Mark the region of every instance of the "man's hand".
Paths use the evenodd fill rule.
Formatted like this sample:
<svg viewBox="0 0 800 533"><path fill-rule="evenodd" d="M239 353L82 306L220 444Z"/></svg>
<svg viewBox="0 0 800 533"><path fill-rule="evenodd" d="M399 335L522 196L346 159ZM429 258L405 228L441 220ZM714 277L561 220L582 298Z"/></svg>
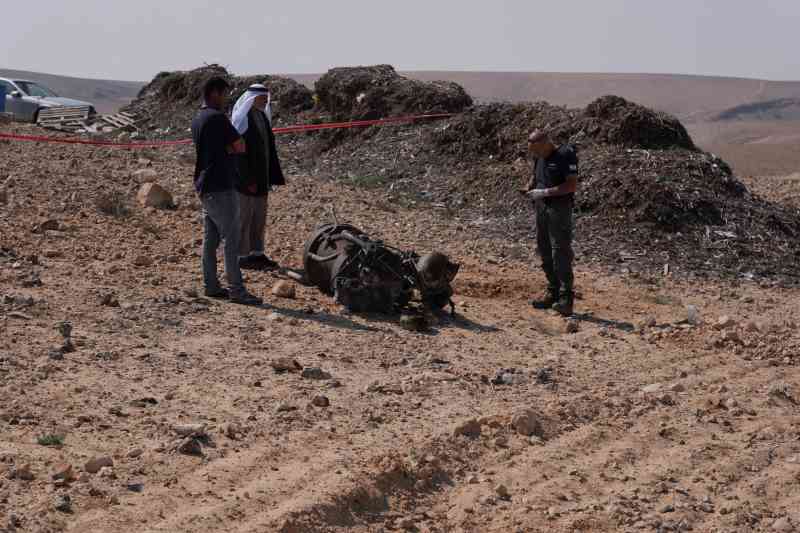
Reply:
<svg viewBox="0 0 800 533"><path fill-rule="evenodd" d="M244 140L240 138L235 141L230 145L226 148L227 154L242 154L246 152L246 148Z"/></svg>
<svg viewBox="0 0 800 533"><path fill-rule="evenodd" d="M541 200L551 195L550 194L548 189L534 189L526 193L529 197L536 201Z"/></svg>

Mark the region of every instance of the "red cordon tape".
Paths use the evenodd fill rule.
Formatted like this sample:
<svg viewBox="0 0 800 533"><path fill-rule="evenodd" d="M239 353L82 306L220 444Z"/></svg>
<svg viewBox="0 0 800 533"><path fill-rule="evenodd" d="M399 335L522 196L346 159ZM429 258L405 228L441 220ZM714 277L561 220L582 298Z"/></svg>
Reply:
<svg viewBox="0 0 800 533"><path fill-rule="evenodd" d="M0 133L0 139L34 142L87 145L120 148L152 148L181 145L190 145L194 141L190 139L171 141L120 143L111 141L53 137L47 136L21 135ZM274 134L284 134L333 129L343 129L400 123L408 123L422 120L448 118L454 114L442 113L380 119L321 124L297 125L273 129Z"/></svg>

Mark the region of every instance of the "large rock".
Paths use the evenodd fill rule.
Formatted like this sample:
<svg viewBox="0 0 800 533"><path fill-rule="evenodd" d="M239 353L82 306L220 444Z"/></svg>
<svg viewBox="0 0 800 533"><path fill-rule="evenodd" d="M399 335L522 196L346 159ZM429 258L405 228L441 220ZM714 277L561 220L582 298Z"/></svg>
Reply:
<svg viewBox="0 0 800 533"><path fill-rule="evenodd" d="M144 183L141 187L137 195L137 199L140 205L144 207L151 207L163 209L170 208L174 206L173 198L169 191L168 191L157 183Z"/></svg>

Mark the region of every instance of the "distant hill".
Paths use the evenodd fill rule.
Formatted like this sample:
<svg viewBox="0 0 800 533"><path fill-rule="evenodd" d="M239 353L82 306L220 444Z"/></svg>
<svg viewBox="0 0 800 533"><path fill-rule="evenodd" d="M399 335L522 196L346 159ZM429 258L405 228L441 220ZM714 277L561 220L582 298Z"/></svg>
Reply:
<svg viewBox="0 0 800 533"><path fill-rule="evenodd" d="M62 96L88 101L94 104L98 112L105 113L114 112L134 98L144 84L139 82L87 79L70 77L16 70L0 69L0 78L23 79L41 83Z"/></svg>
<svg viewBox="0 0 800 533"><path fill-rule="evenodd" d="M783 98L779 99L755 102L740 105L730 108L719 113L713 118L716 120L766 120L770 121L775 120L800 120L800 98Z"/></svg>

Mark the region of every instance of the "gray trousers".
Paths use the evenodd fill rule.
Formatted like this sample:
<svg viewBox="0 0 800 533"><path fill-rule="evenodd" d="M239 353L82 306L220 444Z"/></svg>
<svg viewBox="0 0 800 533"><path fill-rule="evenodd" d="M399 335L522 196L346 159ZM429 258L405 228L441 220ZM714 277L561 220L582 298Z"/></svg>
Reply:
<svg viewBox="0 0 800 533"><path fill-rule="evenodd" d="M572 265L574 256L572 247L573 229L573 201L569 199L553 199L548 206L542 201L536 201L537 246L542 262L542 266L548 281L549 289L554 292L563 291L572 292L574 281L573 269Z"/></svg>
<svg viewBox="0 0 800 533"><path fill-rule="evenodd" d="M228 283L233 293L244 291L242 276L238 261L238 253L240 245L239 194L233 190L221 192L209 193L202 196L204 231L202 263L205 288L211 291L219 290L220 286L217 274L217 257L216 253L221 241L224 241L224 259L225 271Z"/></svg>
<svg viewBox="0 0 800 533"><path fill-rule="evenodd" d="M240 204L240 218L241 224L239 254L242 257L250 255L263 255L265 251L265 233L267 217L268 203L268 195L260 196L252 196L243 194L239 194Z"/></svg>

